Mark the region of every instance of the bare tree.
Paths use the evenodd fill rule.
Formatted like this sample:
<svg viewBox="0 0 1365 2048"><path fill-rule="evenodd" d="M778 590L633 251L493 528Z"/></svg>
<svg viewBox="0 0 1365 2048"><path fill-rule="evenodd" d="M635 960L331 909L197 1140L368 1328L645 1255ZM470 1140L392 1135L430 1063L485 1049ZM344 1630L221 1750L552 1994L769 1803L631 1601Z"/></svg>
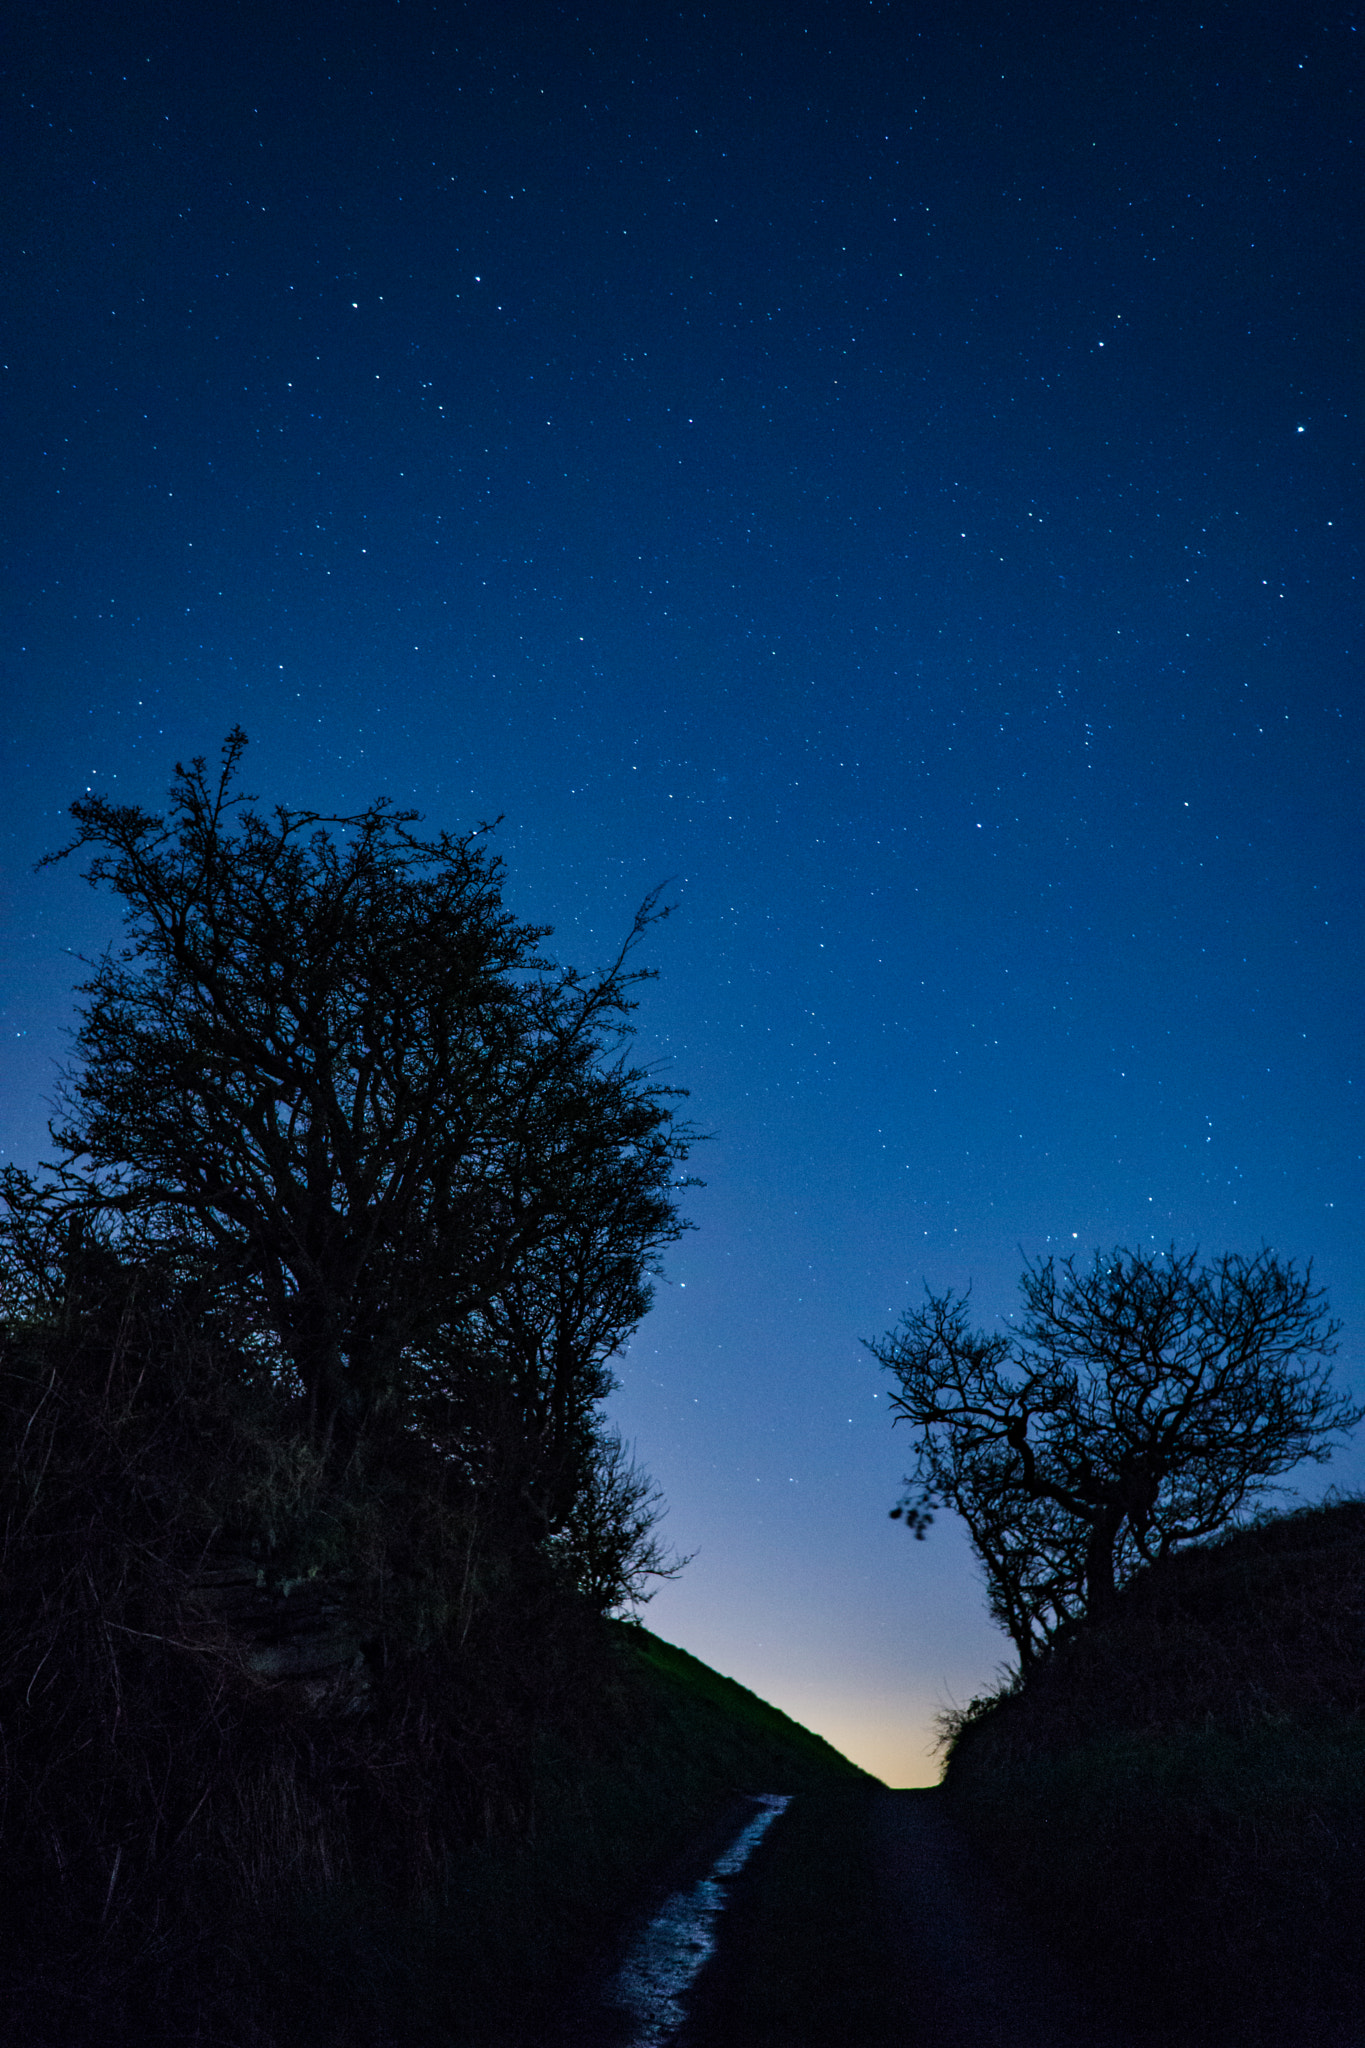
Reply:
<svg viewBox="0 0 1365 2048"><path fill-rule="evenodd" d="M1333 1438L1357 1425L1365 1412L1331 1387L1329 1364L1338 1330L1310 1273L1264 1249L1252 1259L1229 1253L1207 1266L1173 1248L1161 1255L1118 1248L1079 1271L1075 1259L1028 1264L1020 1282L1026 1310L1016 1330L987 1334L969 1329L967 1297L927 1290L925 1304L869 1349L897 1380L893 1414L917 1432L917 1460L897 1514L922 1536L940 1505L961 1514L986 1573L993 1615L1008 1630L1025 1668L1066 1623L1109 1612L1119 1587L1138 1565L1217 1533L1265 1495L1270 1481L1305 1461L1325 1461Z"/></svg>
<svg viewBox="0 0 1365 2048"><path fill-rule="evenodd" d="M84 1005L56 1139L65 1198L123 1216L130 1231L178 1248L225 1286L253 1299L296 1371L322 1435L344 1439L363 1428L433 1425L432 1379L453 1395L459 1372L516 1380L534 1327L537 1370L558 1341L547 1402L578 1414L601 1397L605 1360L644 1314L659 1250L683 1231L675 1200L692 1133L675 1120L668 1090L623 1057L642 971L631 956L661 912L649 898L610 967L595 977L552 965L538 950L549 928L516 922L501 901L502 869L482 835L417 837L416 816L381 801L347 817L277 808L267 817L235 785L246 736L235 729L212 777L201 759L177 769L167 816L89 796L71 806L79 830L56 859L94 848L86 879L123 899L127 937L82 986ZM556 1305L578 1289L572 1316Z"/></svg>
<svg viewBox="0 0 1365 2048"><path fill-rule="evenodd" d="M577 1591L599 1612L621 1614L648 1602L657 1588L647 1582L675 1579L692 1559L667 1550L657 1527L665 1511L663 1497L616 1432L600 1427L592 1439L589 1482L580 1486L550 1546Z"/></svg>

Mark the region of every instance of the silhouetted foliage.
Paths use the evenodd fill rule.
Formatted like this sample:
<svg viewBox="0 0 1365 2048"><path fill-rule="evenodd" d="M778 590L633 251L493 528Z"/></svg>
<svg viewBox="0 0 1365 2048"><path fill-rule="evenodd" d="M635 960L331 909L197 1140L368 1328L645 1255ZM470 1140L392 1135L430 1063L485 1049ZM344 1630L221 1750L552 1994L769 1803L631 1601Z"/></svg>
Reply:
<svg viewBox="0 0 1365 2048"><path fill-rule="evenodd" d="M470 1477L518 1502L538 1539L563 1538L580 1492L600 1468L599 1405L613 1384L608 1363L647 1310L659 1251L683 1231L675 1200L692 1133L673 1116L675 1095L623 1056L642 970L629 963L660 911L651 897L608 970L594 977L551 965L538 950L549 928L517 923L501 902L502 867L479 833L417 837L415 816L380 801L351 816L258 809L235 785L246 736L235 730L213 778L201 758L177 771L165 817L91 795L72 805L78 833L55 859L93 848L86 879L123 899L127 937L82 986L81 1020L55 1140L63 1150L56 1184L27 1194L60 1212L116 1218L126 1257L152 1253L194 1277L201 1301L230 1300L303 1393L318 1441L347 1450L360 1437L417 1431Z"/></svg>
<svg viewBox="0 0 1365 2048"><path fill-rule="evenodd" d="M1173 1248L1161 1255L1117 1249L1079 1270L1074 1259L1028 1265L1020 1282L1026 1310L1018 1329L988 1335L969 1328L966 1297L934 1294L871 1350L898 1382L891 1407L917 1431L917 1459L899 1515L921 1536L939 1505L961 1514L986 1574L993 1615L1009 1633L1025 1669L1067 1624L1109 1612L1118 1588L1138 1566L1217 1533L1265 1495L1268 1482L1303 1462L1330 1457L1330 1438L1355 1426L1365 1411L1331 1389L1329 1365L1337 1329L1310 1274L1264 1248L1253 1260L1231 1253L1207 1266Z"/></svg>
<svg viewBox="0 0 1365 2048"><path fill-rule="evenodd" d="M603 1419L612 1359L647 1309L660 1251L680 1234L679 1172L691 1139L667 1090L626 1060L639 943L661 912L648 902L603 975L554 968L501 904L502 869L478 836L425 840L383 802L351 817L255 811L234 786L245 737L232 734L215 780L199 760L177 773L167 818L90 797L73 807L92 880L123 899L128 936L89 976L48 1178L0 1172L0 2033L37 2042L198 2038L294 2040L258 1958L272 1953L287 1977L301 1957L276 1937L303 1900L350 1900L371 1941L417 1897L431 1904L489 1843L533 1836L547 1755L577 1758L632 1711L608 1615L636 1605L678 1565L659 1542L660 1497Z"/></svg>
<svg viewBox="0 0 1365 2048"><path fill-rule="evenodd" d="M148 2041L215 2041L228 2048L447 2038L492 2044L545 2038L538 2020L686 1840L732 1802L736 1782L787 1782L787 1749L810 1751L812 1776L840 1767L820 1744L700 1666L695 1683L727 1695L692 1712L644 1666L691 1667L685 1656L600 1616L642 1561L630 1542L652 1534L651 1502L610 1437L596 1489L607 1527L574 1532L582 1564L540 1544L419 1436L357 1443L345 1463L323 1455L297 1395L251 1367L251 1325L206 1332L172 1268L125 1264L92 1226L72 1231L29 1215L24 1258L0 1235L6 1298L0 1324L0 2039L37 2048L143 2048ZM50 1283L42 1305L27 1274L37 1265Z"/></svg>

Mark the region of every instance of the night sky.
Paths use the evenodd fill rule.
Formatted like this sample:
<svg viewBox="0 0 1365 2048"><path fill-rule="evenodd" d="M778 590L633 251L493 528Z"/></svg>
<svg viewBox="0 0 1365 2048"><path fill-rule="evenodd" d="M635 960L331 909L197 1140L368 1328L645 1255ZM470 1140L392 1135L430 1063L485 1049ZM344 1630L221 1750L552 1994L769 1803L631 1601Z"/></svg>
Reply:
<svg viewBox="0 0 1365 2048"><path fill-rule="evenodd" d="M1349 7L1281 4L962 5L260 5L207 5L29 6L11 30L5 106L4 1100L0 1157L36 1163L79 962L118 928L72 867L32 874L82 790L158 805L174 764L248 730L247 785L267 801L354 809L381 792L456 832L497 816L512 909L555 925L560 958L602 965L655 883L678 908L653 940L637 1049L691 1096L705 1186L621 1373L614 1413L671 1502L667 1533L696 1560L647 1610L650 1624L822 1731L893 1783L929 1782L932 1714L986 1686L1006 1657L962 1539L942 1523L919 1545L887 1518L911 1452L889 1427L884 1378L864 1350L930 1282L973 1287L982 1323L1012 1309L1022 1257L1141 1242L1310 1257L1345 1323L1342 1375L1362 1391L1360 692L1357 36ZM1359 1449L1303 1482L1365 1484Z"/></svg>

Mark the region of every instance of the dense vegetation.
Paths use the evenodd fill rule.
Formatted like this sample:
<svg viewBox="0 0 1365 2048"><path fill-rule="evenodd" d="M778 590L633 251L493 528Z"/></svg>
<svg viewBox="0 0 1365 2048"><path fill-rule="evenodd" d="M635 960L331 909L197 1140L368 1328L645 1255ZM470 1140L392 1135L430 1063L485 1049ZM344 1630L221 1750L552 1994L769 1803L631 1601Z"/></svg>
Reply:
<svg viewBox="0 0 1365 2048"><path fill-rule="evenodd" d="M1365 1501L1349 1499L1263 1521L1136 1571L1109 1614L1064 1632L1026 1676L957 1720L945 1772L947 1796L996 1872L1083 1974L1100 1977L1117 2009L1152 2026L1161 2039L1344 2048L1357 2042L1365 1971Z"/></svg>
<svg viewBox="0 0 1365 2048"><path fill-rule="evenodd" d="M671 1863L748 1789L795 1789L850 1770L825 1744L636 1626L607 1619L517 1518L501 1528L445 1461L414 1437L407 1458L326 1460L284 1389L251 1378L241 1357L155 1292L155 1275L87 1256L82 1290L49 1325L11 1323L0 1352L5 1502L0 1651L4 1850L0 1919L0 2036L40 2044L200 2040L265 2047L302 2041L487 2043L529 2039Z"/></svg>
<svg viewBox="0 0 1365 2048"><path fill-rule="evenodd" d="M948 1723L947 1799L1006 1888L1085 1976L1107 1977L1110 2009L1166 2041L1354 2043L1365 1959L1365 1502L1349 1501L1291 1516L1255 1515L1277 1478L1307 1460L1322 1462L1365 1412L1331 1382L1338 1327L1311 1272L1269 1249L1208 1261L1176 1249L1123 1249L1025 1266L1022 1315L992 1332L971 1327L966 1296L932 1293L872 1350L896 1381L892 1413L911 1426L916 1461L896 1515L922 1537L940 1505L961 1514L982 1567L992 1611L1018 1652L1014 1679Z"/></svg>
<svg viewBox="0 0 1365 2048"><path fill-rule="evenodd" d="M7 2038L89 2041L517 2040L671 1857L746 1788L841 1767L824 1745L619 1621L674 1564L658 1541L658 1498L604 1421L612 1361L646 1311L661 1252L685 1227L677 1206L690 1141L667 1088L625 1058L651 901L604 972L587 976L543 957L546 929L514 920L483 833L425 839L385 802L345 818L255 805L236 785L246 738L231 734L218 771L178 767L165 816L87 796L72 807L89 880L121 903L125 934L85 981L50 1165L38 1179L9 1168L0 1183L0 2002Z"/></svg>
<svg viewBox="0 0 1365 2048"><path fill-rule="evenodd" d="M1274 1491L1272 1481L1306 1461L1325 1462L1338 1438L1365 1417L1365 1409L1333 1387L1330 1364L1339 1330L1311 1273L1265 1247L1252 1258L1230 1252L1209 1263L1174 1246L1163 1252L1117 1247L1080 1266L1074 1257L1028 1264L1021 1278L1023 1316L995 1332L970 1328L967 1296L932 1293L871 1351L898 1383L890 1401L893 1420L910 1422L916 1456L907 1494L892 1514L922 1538L940 1504L962 1516L985 1576L993 1616L1009 1632L1024 1672L1068 1627L1112 1612L1117 1589L1141 1567L1226 1530Z"/></svg>

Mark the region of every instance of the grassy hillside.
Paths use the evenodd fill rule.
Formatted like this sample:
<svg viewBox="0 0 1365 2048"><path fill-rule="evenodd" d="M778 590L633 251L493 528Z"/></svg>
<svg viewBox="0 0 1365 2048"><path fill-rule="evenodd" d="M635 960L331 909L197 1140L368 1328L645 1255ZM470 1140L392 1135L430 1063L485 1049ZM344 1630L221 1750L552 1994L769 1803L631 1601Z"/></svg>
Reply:
<svg viewBox="0 0 1365 2048"><path fill-rule="evenodd" d="M1141 1573L1124 1592L1113 1624L1083 1629L1058 1645L1027 1683L968 1712L951 1746L945 1782L955 1809L1012 1891L1085 1968L1108 1978L1116 1997L1174 2040L1358 2045L1365 1974L1365 1500L1346 1500L1266 1521Z"/></svg>
<svg viewBox="0 0 1365 2048"><path fill-rule="evenodd" d="M303 1902L274 1940L271 2040L316 2041L321 2021L328 2042L431 2044L431 2048L496 2048L544 2040L594 1968L605 1968L631 1920L726 1837L740 1796L755 1790L809 1792L865 1782L859 1772L826 1743L739 1685L636 1625L611 1624L610 1677L601 1692L597 1738L588 1748L546 1737L535 1767L535 1819L526 1837L472 1848L452 1862L442 1896L401 1912L355 1890Z"/></svg>

